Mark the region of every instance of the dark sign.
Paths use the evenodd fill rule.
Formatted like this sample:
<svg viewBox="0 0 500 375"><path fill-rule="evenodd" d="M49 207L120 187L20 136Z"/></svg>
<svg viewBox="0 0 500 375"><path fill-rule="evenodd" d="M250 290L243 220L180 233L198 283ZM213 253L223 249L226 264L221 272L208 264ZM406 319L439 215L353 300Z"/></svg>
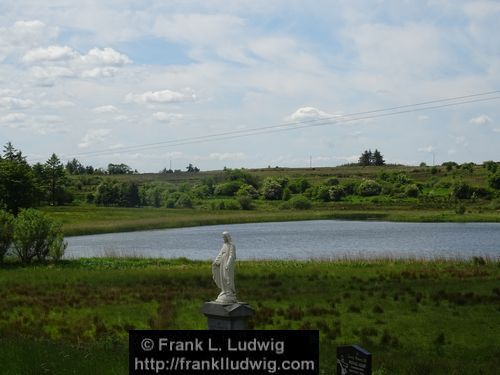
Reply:
<svg viewBox="0 0 500 375"><path fill-rule="evenodd" d="M337 375L372 375L372 358L371 353L356 345L352 345L350 346L345 346L337 347Z"/></svg>
<svg viewBox="0 0 500 375"><path fill-rule="evenodd" d="M129 374L173 374L177 375L212 374L235 375L254 374L319 375L319 332L315 330L292 331L282 330L270 331L248 330L208 330L198 331L140 330L130 330L129 335Z"/></svg>

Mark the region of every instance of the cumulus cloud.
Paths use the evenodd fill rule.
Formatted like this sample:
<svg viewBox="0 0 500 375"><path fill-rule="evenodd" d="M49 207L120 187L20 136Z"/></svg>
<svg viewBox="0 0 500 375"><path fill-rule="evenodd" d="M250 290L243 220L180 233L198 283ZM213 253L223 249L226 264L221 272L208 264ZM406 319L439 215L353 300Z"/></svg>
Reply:
<svg viewBox="0 0 500 375"><path fill-rule="evenodd" d="M330 114L313 107L303 107L298 109L292 114L288 118L289 120L296 121L318 120L328 118L339 116L339 114L333 115L335 114Z"/></svg>
<svg viewBox="0 0 500 375"><path fill-rule="evenodd" d="M420 152L425 152L430 153L435 151L435 149L432 145L428 145L428 146L421 147L416 150Z"/></svg>
<svg viewBox="0 0 500 375"><path fill-rule="evenodd" d="M227 160L244 160L246 155L242 152L237 152L235 153L210 153L208 157L209 160L216 160L220 161Z"/></svg>
<svg viewBox="0 0 500 375"><path fill-rule="evenodd" d="M52 45L46 48L35 48L25 53L22 60L27 64L36 65L31 70L34 77L38 79L46 79L65 78L79 76L83 78L87 78L114 77L118 72L120 67L132 63L129 57L111 48L93 48L86 54L81 54L69 46Z"/></svg>
<svg viewBox="0 0 500 375"><path fill-rule="evenodd" d="M486 125L491 123L492 121L492 120L489 116L482 114L484 115L480 115L471 119L470 118L470 123L477 125Z"/></svg>
<svg viewBox="0 0 500 375"><path fill-rule="evenodd" d="M34 47L42 43L46 42L58 35L57 29L49 27L41 21L37 20L22 21L21 20L8 27L0 27L0 35L2 36L0 39L0 61L4 60L7 56L14 54L22 54L25 49Z"/></svg>
<svg viewBox="0 0 500 375"><path fill-rule="evenodd" d="M93 48L85 55L81 57L82 61L87 64L92 65L117 66L121 66L132 63L131 59L127 56L111 48L105 48L101 49L97 48Z"/></svg>
<svg viewBox="0 0 500 375"><path fill-rule="evenodd" d="M4 96L6 97L0 97L0 107L6 108L9 109L25 109L33 106L34 103L31 100L18 98L9 96Z"/></svg>
<svg viewBox="0 0 500 375"><path fill-rule="evenodd" d="M60 66L47 66L43 67L39 66L36 66L31 69L32 74L35 78L45 80L43 79L66 78L75 77L76 73L71 69L66 67Z"/></svg>
<svg viewBox="0 0 500 375"><path fill-rule="evenodd" d="M22 60L26 63L30 63L30 64L38 62L50 61L67 60L72 59L78 56L77 52L67 46L52 45L46 48L37 48L29 51L23 56Z"/></svg>
<svg viewBox="0 0 500 375"><path fill-rule="evenodd" d="M93 144L102 142L111 132L111 129L107 129L102 128L98 129L92 129L87 132L84 136L81 141L78 145L79 148L87 148L91 145Z"/></svg>
<svg viewBox="0 0 500 375"><path fill-rule="evenodd" d="M146 103L162 104L167 103L177 103L191 101L196 101L196 94L187 89L187 92L180 92L168 90L163 90L161 91L149 91L142 94L137 94L129 93L125 98L127 102Z"/></svg>
<svg viewBox="0 0 500 375"><path fill-rule="evenodd" d="M160 112L156 112L151 116L155 119L162 122L170 122L184 118L183 117L183 115L178 113L170 113Z"/></svg>
<svg viewBox="0 0 500 375"><path fill-rule="evenodd" d="M27 117L25 114L21 113L10 113L6 115L1 117L0 118L0 123L10 124L15 123L20 123L24 122Z"/></svg>
<svg viewBox="0 0 500 375"><path fill-rule="evenodd" d="M75 103L71 102L73 101L63 100L56 100L54 101L45 101L41 103L44 107L60 109L58 108L65 108L75 106Z"/></svg>
<svg viewBox="0 0 500 375"><path fill-rule="evenodd" d="M102 114L109 113L113 114L118 112L118 110L115 106L111 105L104 105L106 106L101 106L93 108L92 112Z"/></svg>

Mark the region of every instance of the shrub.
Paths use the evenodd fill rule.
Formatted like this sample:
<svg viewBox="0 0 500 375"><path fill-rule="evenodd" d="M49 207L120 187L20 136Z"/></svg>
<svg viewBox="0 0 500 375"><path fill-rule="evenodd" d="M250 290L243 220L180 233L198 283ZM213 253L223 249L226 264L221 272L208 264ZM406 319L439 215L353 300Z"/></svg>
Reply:
<svg viewBox="0 0 500 375"><path fill-rule="evenodd" d="M283 192L283 188L281 184L276 179L268 177L264 180L262 188L262 193L265 199L268 200L279 200L282 198Z"/></svg>
<svg viewBox="0 0 500 375"><path fill-rule="evenodd" d="M411 197L415 198L419 196L420 192L420 191L417 185L413 184L409 184L411 185L406 186L405 193L407 197Z"/></svg>
<svg viewBox="0 0 500 375"><path fill-rule="evenodd" d="M64 239L62 233L58 233L55 237L51 244L49 246L49 250L48 254L50 258L51 258L55 261L60 261L64 255L66 249L68 244L67 243Z"/></svg>
<svg viewBox="0 0 500 375"><path fill-rule="evenodd" d="M345 195L345 191L343 187L341 186L331 186L329 190L329 197L331 201L340 201Z"/></svg>
<svg viewBox="0 0 500 375"><path fill-rule="evenodd" d="M470 198L472 194L472 190L470 186L466 183L464 182L460 182L456 184L455 184L452 189L452 194L455 198L460 199L468 199Z"/></svg>
<svg viewBox="0 0 500 375"><path fill-rule="evenodd" d="M249 196L242 195L237 198L238 201L240 206L241 206L241 209L246 210L251 210L253 209L253 205L252 198Z"/></svg>
<svg viewBox="0 0 500 375"><path fill-rule="evenodd" d="M6 211L0 210L0 263L1 263L12 242L14 229L14 216Z"/></svg>
<svg viewBox="0 0 500 375"><path fill-rule="evenodd" d="M176 205L176 203L182 194L178 192L173 192L169 194L168 194L166 198L165 206L168 208L174 208Z"/></svg>
<svg viewBox="0 0 500 375"><path fill-rule="evenodd" d="M298 194L302 194L303 193L311 186L309 182L304 178L297 178L299 179L292 180L288 185L292 193Z"/></svg>
<svg viewBox="0 0 500 375"><path fill-rule="evenodd" d="M328 178L325 182L326 185L330 186L334 186L339 185L339 181L338 178L332 177L330 178Z"/></svg>
<svg viewBox="0 0 500 375"><path fill-rule="evenodd" d="M225 209L228 210L237 210L241 209L241 206L239 202L233 199L231 199L226 201L225 202Z"/></svg>
<svg viewBox="0 0 500 375"><path fill-rule="evenodd" d="M330 187L329 186L321 185L317 187L315 196L313 197L316 199L320 201L326 202L330 201L330 196L329 191Z"/></svg>
<svg viewBox="0 0 500 375"><path fill-rule="evenodd" d="M242 185L243 184L239 181L227 181L229 182L222 183L215 186L214 191L214 195L219 196L234 196L235 193L239 190Z"/></svg>
<svg viewBox="0 0 500 375"><path fill-rule="evenodd" d="M196 184L192 189L192 194L196 197L201 199L208 198L210 195L211 194L210 187L204 184Z"/></svg>
<svg viewBox="0 0 500 375"><path fill-rule="evenodd" d="M488 182L491 187L495 189L500 189L500 173L497 173L490 175L488 179Z"/></svg>
<svg viewBox="0 0 500 375"><path fill-rule="evenodd" d="M343 186L345 193L345 195L351 195L355 194L358 188L358 183L353 181L352 181L344 184Z"/></svg>
<svg viewBox="0 0 500 375"><path fill-rule="evenodd" d="M53 221L39 211L32 209L27 209L21 211L15 221L15 225L13 234L14 252L23 263L30 263L35 256L40 260L44 260L50 255L56 260L62 257L66 248L66 244L63 239L61 228L60 224Z"/></svg>
<svg viewBox="0 0 500 375"><path fill-rule="evenodd" d="M473 195L474 195L478 198L489 199L491 199L493 195L493 191L490 190L486 188L480 187L474 187L473 189L472 187Z"/></svg>
<svg viewBox="0 0 500 375"><path fill-rule="evenodd" d="M495 162L490 160L491 161L487 161L483 162L483 167L487 169L488 171L492 173L496 173L498 166L499 165Z"/></svg>
<svg viewBox="0 0 500 375"><path fill-rule="evenodd" d="M311 207L311 202L305 197L301 195L297 195L297 196L292 197L289 202L291 207L294 209L298 209L303 210L312 208Z"/></svg>
<svg viewBox="0 0 500 375"><path fill-rule="evenodd" d="M237 196L244 197L242 196L248 197L252 199L257 199L259 194L257 190L253 185L243 184L239 189L236 194Z"/></svg>
<svg viewBox="0 0 500 375"><path fill-rule="evenodd" d="M291 196L291 192L289 188L287 186L283 191L282 200L286 201L290 199Z"/></svg>
<svg viewBox="0 0 500 375"><path fill-rule="evenodd" d="M191 197L187 194L183 193L185 194L181 194L175 203L175 208L191 208L193 207L193 203Z"/></svg>
<svg viewBox="0 0 500 375"><path fill-rule="evenodd" d="M358 190L358 194L362 196L370 196L379 195L381 191L381 185L375 181L371 180L365 180L359 185Z"/></svg>

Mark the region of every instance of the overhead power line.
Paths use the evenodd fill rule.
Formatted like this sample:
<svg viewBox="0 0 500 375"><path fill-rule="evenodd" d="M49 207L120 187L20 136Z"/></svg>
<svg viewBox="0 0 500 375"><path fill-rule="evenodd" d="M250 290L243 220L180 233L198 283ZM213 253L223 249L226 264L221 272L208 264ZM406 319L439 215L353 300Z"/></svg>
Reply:
<svg viewBox="0 0 500 375"><path fill-rule="evenodd" d="M496 100L500 99L500 95L491 96L495 94L500 94L500 90L428 101L411 104L372 110L342 115L338 115L292 122L287 122L276 125L265 126L248 129L243 129L217 133L200 136L182 138L132 146L127 146L114 149L105 149L78 153L70 156L98 156L126 152L144 151L145 150L200 143L253 136L257 135L289 131L306 128L325 126L392 116L408 113L437 109L473 103Z"/></svg>

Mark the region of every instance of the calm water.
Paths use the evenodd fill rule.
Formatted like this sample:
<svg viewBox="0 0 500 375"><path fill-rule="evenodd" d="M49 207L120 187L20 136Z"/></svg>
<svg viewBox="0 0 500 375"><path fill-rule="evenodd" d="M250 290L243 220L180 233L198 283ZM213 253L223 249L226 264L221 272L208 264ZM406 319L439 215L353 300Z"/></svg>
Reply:
<svg viewBox="0 0 500 375"><path fill-rule="evenodd" d="M500 223L405 223L324 220L314 221L244 224L223 225L96 235L86 236L68 237L67 257L122 256L130 255L135 256L172 258L177 257L186 257L192 259L212 259L217 255L222 243L221 233L225 230L230 232L237 249L237 257L241 259L299 259L322 258L362 257L367 258L388 256L402 258L414 257L421 258L435 258L439 257L468 258L474 256L500 257Z"/></svg>

